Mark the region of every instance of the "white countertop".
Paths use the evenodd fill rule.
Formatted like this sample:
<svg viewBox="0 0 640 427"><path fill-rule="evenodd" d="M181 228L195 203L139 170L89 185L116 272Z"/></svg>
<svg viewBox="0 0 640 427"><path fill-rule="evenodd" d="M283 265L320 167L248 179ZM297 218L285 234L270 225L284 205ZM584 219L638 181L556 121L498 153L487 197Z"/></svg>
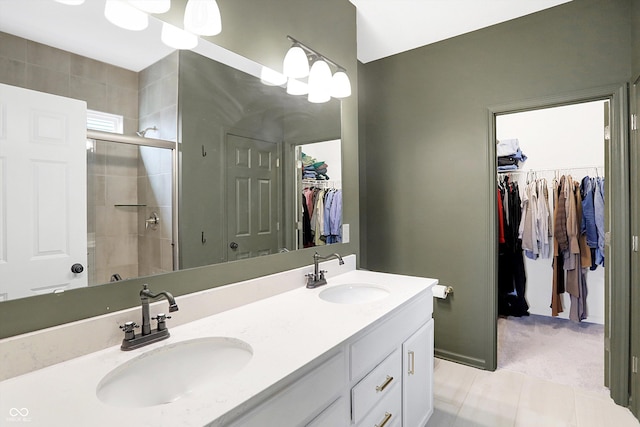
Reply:
<svg viewBox="0 0 640 427"><path fill-rule="evenodd" d="M190 426L215 425L218 419L337 346L437 283L436 279L431 279L355 270L329 278L327 285L314 289L299 288L176 327L169 326L171 338L139 349L126 352L115 346L0 382L0 425L9 425L13 422L27 422L29 426ZM169 404L140 408L124 408L109 406L96 398L96 387L102 378L117 366L148 351L180 341L209 336L233 337L247 342L253 348L253 357L246 366L229 380L219 382ZM323 301L317 294L330 287L355 283L364 283L382 286L391 292L388 297L368 303L356 304L340 304ZM80 337L70 335L65 345L73 346ZM157 375L172 375L170 369Z"/></svg>

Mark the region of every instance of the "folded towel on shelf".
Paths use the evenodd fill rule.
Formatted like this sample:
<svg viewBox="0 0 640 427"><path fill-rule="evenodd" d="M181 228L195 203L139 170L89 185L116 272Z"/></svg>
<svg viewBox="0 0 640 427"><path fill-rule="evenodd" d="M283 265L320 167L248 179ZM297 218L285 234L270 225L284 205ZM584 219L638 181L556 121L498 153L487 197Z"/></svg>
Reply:
<svg viewBox="0 0 640 427"><path fill-rule="evenodd" d="M496 152L497 150L497 157L511 156L517 153L520 148L518 139L506 139L497 141Z"/></svg>

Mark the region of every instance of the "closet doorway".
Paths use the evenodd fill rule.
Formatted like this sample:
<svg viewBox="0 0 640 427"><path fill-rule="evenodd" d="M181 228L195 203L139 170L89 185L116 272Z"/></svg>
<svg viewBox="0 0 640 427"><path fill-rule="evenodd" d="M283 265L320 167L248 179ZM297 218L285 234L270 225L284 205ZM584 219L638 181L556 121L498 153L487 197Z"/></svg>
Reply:
<svg viewBox="0 0 640 427"><path fill-rule="evenodd" d="M498 278L497 368L522 372L532 376L595 392L608 393L605 383L605 331L607 315L605 311L604 206L606 195L604 183L606 141L609 137L610 107L608 98L546 108L496 115L497 195L499 227ZM578 231L572 252L571 238L561 238L562 232L571 234L571 230ZM569 251L554 253L554 239ZM577 222L567 217L569 206ZM557 204L554 195L559 193L562 199ZM561 184L565 190L556 191ZM577 251L582 246L582 257Z"/></svg>

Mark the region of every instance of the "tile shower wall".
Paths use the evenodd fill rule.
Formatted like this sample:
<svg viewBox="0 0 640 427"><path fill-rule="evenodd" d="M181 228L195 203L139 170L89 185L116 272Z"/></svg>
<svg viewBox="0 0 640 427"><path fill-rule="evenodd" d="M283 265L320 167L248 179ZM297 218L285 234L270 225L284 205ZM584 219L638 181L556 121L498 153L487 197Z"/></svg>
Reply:
<svg viewBox="0 0 640 427"><path fill-rule="evenodd" d="M139 256L139 275L144 276L173 271L172 204L172 163L171 150L141 146L138 174L138 202L147 206L139 212L138 252ZM177 142L178 65L178 53L175 52L140 72L139 81L140 129L156 127L158 131L149 131L145 136ZM155 227L146 227L145 220L151 217L154 212L159 216L159 224Z"/></svg>
<svg viewBox="0 0 640 427"><path fill-rule="evenodd" d="M93 239L95 246L89 245L89 260L90 284L99 284L109 282L112 275L118 273L123 279L138 276L138 213L145 208L138 206L138 170L139 154L137 146L111 142L97 141L88 154L88 206L89 227L89 242Z"/></svg>
<svg viewBox="0 0 640 427"><path fill-rule="evenodd" d="M134 134L138 128L138 73L15 36L0 31L0 82L11 85L86 101L89 109L116 114L124 115L124 134Z"/></svg>

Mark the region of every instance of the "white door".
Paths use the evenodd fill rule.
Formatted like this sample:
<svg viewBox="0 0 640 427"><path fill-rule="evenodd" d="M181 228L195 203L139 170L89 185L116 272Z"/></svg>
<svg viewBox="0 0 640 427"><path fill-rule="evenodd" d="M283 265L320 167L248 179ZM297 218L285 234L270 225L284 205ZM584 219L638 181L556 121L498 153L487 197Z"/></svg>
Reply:
<svg viewBox="0 0 640 427"><path fill-rule="evenodd" d="M278 145L270 142L229 134L227 134L227 198L228 238L227 260L230 261L278 253L278 207L280 203L278 187Z"/></svg>
<svg viewBox="0 0 640 427"><path fill-rule="evenodd" d="M61 290L87 286L87 271L72 273L72 266L86 268L87 253L86 216L86 102L0 84L0 300L21 298Z"/></svg>
<svg viewBox="0 0 640 427"><path fill-rule="evenodd" d="M403 407L403 425L413 427L424 427L433 412L433 371L434 349L433 345L434 333L434 321L432 319L420 328L402 344L404 360L403 379L402 385L403 389L402 403Z"/></svg>

